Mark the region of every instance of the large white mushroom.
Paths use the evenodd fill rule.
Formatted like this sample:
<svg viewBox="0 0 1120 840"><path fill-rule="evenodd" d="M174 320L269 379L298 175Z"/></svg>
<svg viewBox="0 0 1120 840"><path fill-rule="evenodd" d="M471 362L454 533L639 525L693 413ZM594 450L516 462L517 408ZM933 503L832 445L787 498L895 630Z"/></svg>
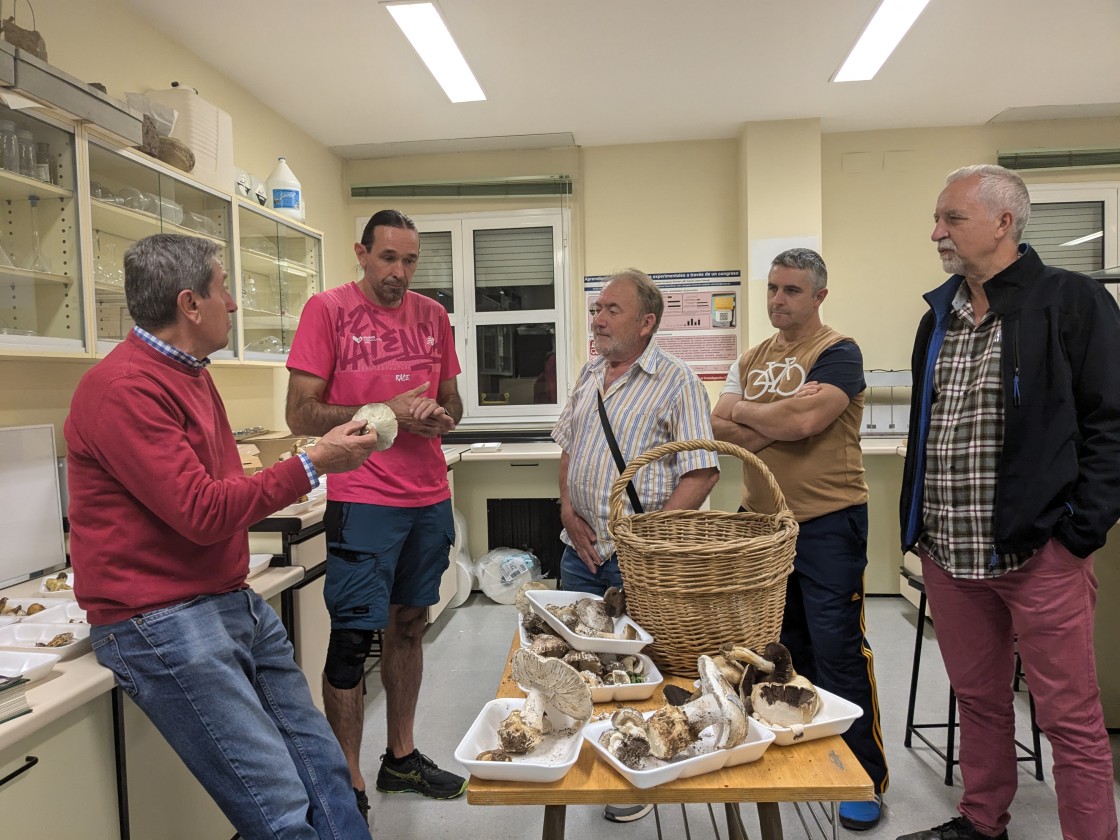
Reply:
<svg viewBox="0 0 1120 840"><path fill-rule="evenodd" d="M367 429L373 429L377 434L377 440L375 446L375 451L383 451L391 447L398 433L398 425L394 411L383 403L368 403L357 410L352 419L367 422Z"/></svg>
<svg viewBox="0 0 1120 840"><path fill-rule="evenodd" d="M649 740L651 754L659 758L668 759L681 752L700 738L701 732L709 726L714 727L714 739L716 748L730 748L738 745L746 738L748 727L747 717L741 700L737 692L724 678L715 662L709 656L699 656L698 669L700 677L700 696L679 706L667 705L656 711L647 721L646 730Z"/></svg>
<svg viewBox="0 0 1120 840"><path fill-rule="evenodd" d="M514 680L529 693L522 709L513 711L499 724L498 733L502 748L512 754L522 754L530 751L540 744L544 734L544 721L546 704L557 712L579 721L589 719L593 710L590 688L574 668L557 658L539 656L525 649L519 649L514 653L511 664L511 674Z"/></svg>

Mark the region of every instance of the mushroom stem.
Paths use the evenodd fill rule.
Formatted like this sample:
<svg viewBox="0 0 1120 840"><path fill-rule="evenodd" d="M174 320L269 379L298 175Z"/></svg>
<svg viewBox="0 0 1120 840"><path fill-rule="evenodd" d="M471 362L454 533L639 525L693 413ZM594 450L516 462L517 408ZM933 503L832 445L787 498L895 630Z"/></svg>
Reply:
<svg viewBox="0 0 1120 840"><path fill-rule="evenodd" d="M534 729L543 731L544 703L544 694L539 690L534 688L529 691L524 705L521 711L521 718L524 723Z"/></svg>

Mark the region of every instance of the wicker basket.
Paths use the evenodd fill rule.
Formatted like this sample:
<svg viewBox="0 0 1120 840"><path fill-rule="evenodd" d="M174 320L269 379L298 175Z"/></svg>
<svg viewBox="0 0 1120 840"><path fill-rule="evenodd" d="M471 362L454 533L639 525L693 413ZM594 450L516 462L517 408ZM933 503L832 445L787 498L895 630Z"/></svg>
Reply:
<svg viewBox="0 0 1120 840"><path fill-rule="evenodd" d="M615 542L630 615L656 639L645 651L664 673L696 677L698 655L717 653L722 643L739 642L758 648L780 637L787 578L793 567L798 526L769 470L755 455L735 445L708 439L662 444L634 459L611 487L608 528ZM774 514L684 510L663 511L622 516L626 485L641 467L666 456L693 450L711 450L738 458L763 474L771 491Z"/></svg>

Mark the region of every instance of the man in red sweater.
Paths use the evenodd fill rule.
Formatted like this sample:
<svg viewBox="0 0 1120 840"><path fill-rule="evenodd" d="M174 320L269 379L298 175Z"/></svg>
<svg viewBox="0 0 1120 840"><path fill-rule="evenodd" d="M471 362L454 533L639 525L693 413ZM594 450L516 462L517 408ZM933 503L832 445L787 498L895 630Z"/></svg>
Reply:
<svg viewBox="0 0 1120 840"><path fill-rule="evenodd" d="M234 303L213 241L160 233L137 242L125 255L125 295L135 326L125 340L80 380L65 427L70 498L71 552L78 603L88 612L95 655L161 732L244 838L370 838L355 802L346 761L324 717L315 708L284 629L272 608L246 585L249 525L293 502L319 483L319 475L355 469L371 454L377 434L361 434L364 424L350 421L329 431L307 453L245 477L223 403L206 368L209 355L227 344Z"/></svg>

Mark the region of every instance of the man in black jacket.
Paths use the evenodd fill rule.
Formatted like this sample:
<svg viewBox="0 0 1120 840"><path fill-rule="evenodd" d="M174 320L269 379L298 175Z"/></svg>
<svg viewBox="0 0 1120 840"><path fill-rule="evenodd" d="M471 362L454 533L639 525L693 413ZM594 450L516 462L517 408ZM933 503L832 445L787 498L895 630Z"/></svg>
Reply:
<svg viewBox="0 0 1120 840"><path fill-rule="evenodd" d="M960 764L964 787L958 818L898 840L960 840L1004 838L1017 783L1012 684L1016 644L1037 709L1037 722L1052 744L1060 823L1066 840L1115 840L1117 831L1112 762L1094 666L1093 623L1096 589L1092 556L1120 515L1120 380L1112 366L1120 356L1120 310L1101 285L1083 275L1044 265L1030 246L1019 242L1030 212L1029 192L1018 175L999 166L979 165L953 171L938 200L932 237L951 279L924 297L931 307L919 326L912 359L914 390L900 510L903 548L918 551L938 641L960 707Z"/></svg>

